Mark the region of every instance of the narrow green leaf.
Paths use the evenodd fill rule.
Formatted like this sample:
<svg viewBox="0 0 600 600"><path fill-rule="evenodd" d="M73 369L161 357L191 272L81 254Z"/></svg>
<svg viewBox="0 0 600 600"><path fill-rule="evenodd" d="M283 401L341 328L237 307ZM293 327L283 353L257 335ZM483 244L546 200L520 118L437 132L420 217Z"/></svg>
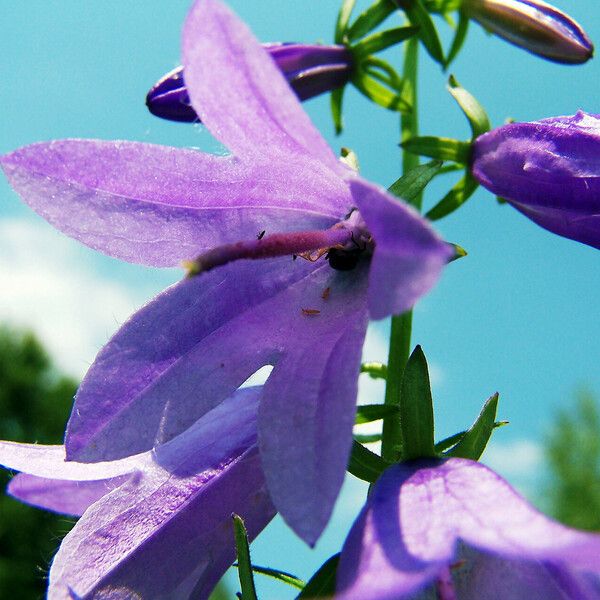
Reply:
<svg viewBox="0 0 600 600"><path fill-rule="evenodd" d="M444 55L443 50L435 25L421 0L397 0L398 5L405 13L411 24L419 28L419 37L431 57L442 66L444 65Z"/></svg>
<svg viewBox="0 0 600 600"><path fill-rule="evenodd" d="M352 47L352 51L356 62L367 56L374 54L392 46L402 42L415 35L418 31L418 27L409 26L407 27L398 27L373 34Z"/></svg>
<svg viewBox="0 0 600 600"><path fill-rule="evenodd" d="M401 391L400 420L402 430L403 450L403 460L435 456L434 441L434 427L433 406L427 362L421 347L417 344L407 363L403 374Z"/></svg>
<svg viewBox="0 0 600 600"><path fill-rule="evenodd" d="M392 111L403 112L410 110L410 106L405 99L402 93L398 93L389 89L377 81L374 77L370 76L362 69L358 69L352 78L352 82L359 91L372 101L381 106Z"/></svg>
<svg viewBox="0 0 600 600"><path fill-rule="evenodd" d="M348 471L357 478L370 483L374 483L385 469L390 465L376 454L366 448L356 441L353 441L352 449L348 467Z"/></svg>
<svg viewBox="0 0 600 600"><path fill-rule="evenodd" d="M381 441L382 435L381 433L367 434L354 433L353 436L354 440L361 444L367 444L379 442Z"/></svg>
<svg viewBox="0 0 600 600"><path fill-rule="evenodd" d="M397 407L383 404L371 404L367 405L362 405L358 406L356 415L355 424L363 424L373 422L382 419L387 416L398 412Z"/></svg>
<svg viewBox="0 0 600 600"><path fill-rule="evenodd" d="M487 114L481 104L477 101L475 97L462 87L452 75L449 79L448 90L454 98L467 118L471 127L473 140L482 134L490 130L490 122Z"/></svg>
<svg viewBox="0 0 600 600"><path fill-rule="evenodd" d="M356 2L356 0L343 0L337 19L334 38L336 44L343 44L347 37L347 31L350 18Z"/></svg>
<svg viewBox="0 0 600 600"><path fill-rule="evenodd" d="M447 69L457 56L462 48L466 39L470 19L462 9L459 13L459 18L451 46L445 61L444 68Z"/></svg>
<svg viewBox="0 0 600 600"><path fill-rule="evenodd" d="M499 395L496 393L486 401L481 412L472 426L463 436L457 444L447 454L448 456L466 458L473 460L478 460L482 455L496 425L496 415Z"/></svg>
<svg viewBox="0 0 600 600"><path fill-rule="evenodd" d="M345 89L345 85L332 91L330 97L330 107L336 135L339 135L343 129L343 118L342 113L343 97Z"/></svg>
<svg viewBox="0 0 600 600"><path fill-rule="evenodd" d="M431 220L437 220L442 218L453 212L465 203L473 194L479 185L475 179L467 172L463 178L461 178L442 200L426 213L426 217Z"/></svg>
<svg viewBox="0 0 600 600"><path fill-rule="evenodd" d="M469 157L471 147L470 143L461 141L451 138L432 136L420 136L408 139L401 144L402 148L414 154L425 156L441 160L449 160L463 164L467 164Z"/></svg>
<svg viewBox="0 0 600 600"><path fill-rule="evenodd" d="M387 365L377 362L370 362L368 363L363 363L361 366L361 373L369 374L370 377L374 379L387 379Z"/></svg>
<svg viewBox="0 0 600 600"><path fill-rule="evenodd" d="M392 13L398 8L393 0L377 0L376 2L359 15L347 32L347 40L354 41L361 38L374 29L380 24Z"/></svg>
<svg viewBox="0 0 600 600"><path fill-rule="evenodd" d="M287 572L262 566L252 565L252 571L254 572L277 580L301 590L305 587L305 582L296 576ZM239 564L235 562L233 566L239 568Z"/></svg>
<svg viewBox="0 0 600 600"><path fill-rule="evenodd" d="M429 183L440 171L442 167L442 161L436 160L417 166L409 171L401 177L388 188L388 191L394 195L408 202L411 202L420 195Z"/></svg>
<svg viewBox="0 0 600 600"><path fill-rule="evenodd" d="M424 4L427 10L434 13L445 14L457 10L461 7L463 0L425 0Z"/></svg>
<svg viewBox="0 0 600 600"><path fill-rule="evenodd" d="M336 578L336 573L339 561L340 553L337 553L328 559L317 571L308 582L302 591L295 600L306 600L318 598L332 598L335 592Z"/></svg>
<svg viewBox="0 0 600 600"><path fill-rule="evenodd" d="M463 438L467 431L463 431L443 439L435 444L435 451L439 454L445 451L454 446Z"/></svg>
<svg viewBox="0 0 600 600"><path fill-rule="evenodd" d="M240 516L233 514L232 516L233 520L236 546L239 579L241 588L242 600L257 600L255 585L253 576L247 532L243 521Z"/></svg>
<svg viewBox="0 0 600 600"><path fill-rule="evenodd" d="M395 91L399 93L404 89L405 81L397 72L391 64L381 58L371 55L362 62L361 67L367 74L377 78L380 81Z"/></svg>

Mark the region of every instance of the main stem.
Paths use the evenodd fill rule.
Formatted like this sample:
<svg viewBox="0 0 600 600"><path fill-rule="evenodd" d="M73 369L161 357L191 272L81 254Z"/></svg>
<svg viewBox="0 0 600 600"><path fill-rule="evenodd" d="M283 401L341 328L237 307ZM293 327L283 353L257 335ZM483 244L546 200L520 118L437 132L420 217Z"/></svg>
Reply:
<svg viewBox="0 0 600 600"><path fill-rule="evenodd" d="M399 407L401 403L401 385L404 369L410 355L412 323L412 309L402 314L392 317L385 398L385 404ZM417 37L411 37L406 44L403 69L405 84L410 88L412 112L401 115L401 140L404 141L409 138L418 135L418 97L417 92L418 46L419 42ZM402 452L402 433L399 414L392 414L384 419L382 435L382 457L386 460L395 462L401 458ZM419 157L403 150L402 161L402 170L404 174L419 165ZM411 202L415 208L420 211L422 204L422 194Z"/></svg>

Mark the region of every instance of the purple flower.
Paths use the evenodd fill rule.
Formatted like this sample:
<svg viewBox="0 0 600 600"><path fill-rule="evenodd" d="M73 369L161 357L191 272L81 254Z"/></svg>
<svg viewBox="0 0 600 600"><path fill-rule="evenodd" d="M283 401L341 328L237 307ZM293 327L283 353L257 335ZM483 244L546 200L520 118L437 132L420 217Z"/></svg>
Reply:
<svg viewBox="0 0 600 600"><path fill-rule="evenodd" d="M361 179L336 158L304 112L276 65L247 29L219 0L202 0L193 6L183 32L183 62L191 101L208 130L233 152L233 156L213 156L194 151L138 143L69 140L33 145L1 158L1 164L11 183L28 204L59 229L86 244L118 258L150 265L171 266L195 257L194 269L206 271L169 289L133 316L102 350L80 386L64 442L68 459L86 462L113 460L148 450L175 437L234 392L253 373L267 364L274 367L261 395L258 423L261 458L273 503L299 535L313 544L326 524L344 477L351 445L361 350L369 315L376 320L407 309L433 285L453 252L417 213L376 186ZM320 251L329 251L328 260L292 260L297 255Z"/></svg>
<svg viewBox="0 0 600 600"><path fill-rule="evenodd" d="M238 392L178 437L152 451L118 461L92 464L65 462L65 447L0 442L0 465L23 472L10 480L9 493L20 500L39 507L81 517L73 529L64 539L50 569L48 600L78 598L142 598L146 600L170 598L206 598L236 556L231 513L241 514L251 537L255 537L272 519L275 512L267 492L257 448L256 414L260 388L247 388Z"/></svg>
<svg viewBox="0 0 600 600"><path fill-rule="evenodd" d="M270 43L262 45L274 60L291 87L301 101L309 99L326 92L342 87L349 81L353 67L353 56L346 47L338 45L327 45L288 43ZM184 80L183 66L179 66L163 76L149 91L146 98L146 104L151 113L162 118L176 121L189 122L199 121L199 117L191 104Z"/></svg>
<svg viewBox="0 0 600 600"><path fill-rule="evenodd" d="M600 249L600 116L579 112L573 116L549 118L529 123L514 123L505 125L477 138L473 147L472 170L474 176L483 186L504 199L539 225L557 234Z"/></svg>
<svg viewBox="0 0 600 600"><path fill-rule="evenodd" d="M464 0L462 7L469 16L480 23L485 29L530 52L556 62L573 64L583 63L592 58L594 51L592 42L579 24L566 14L541 0Z"/></svg>
<svg viewBox="0 0 600 600"><path fill-rule="evenodd" d="M380 478L351 530L343 548L338 569L336 600L391 600L436 598L433 586L441 600L503 600L527 598L531 600L590 600L600 598L600 587L597 576L600 572L600 536L570 529L547 518L531 506L504 480L484 465L465 459L452 458L444 461L419 461L391 466Z"/></svg>

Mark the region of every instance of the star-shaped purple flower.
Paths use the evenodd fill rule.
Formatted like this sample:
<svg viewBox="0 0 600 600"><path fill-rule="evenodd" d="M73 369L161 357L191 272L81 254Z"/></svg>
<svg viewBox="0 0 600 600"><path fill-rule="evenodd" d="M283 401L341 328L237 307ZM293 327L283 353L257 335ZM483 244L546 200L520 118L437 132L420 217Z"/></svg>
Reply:
<svg viewBox="0 0 600 600"><path fill-rule="evenodd" d="M404 598L454 600L507 600L527 598L531 600L597 600L600 596L600 536L571 529L549 519L532 507L504 480L482 464L464 459L453 458L443 461L418 461L391 466L381 477L352 528L343 548L338 569L336 600L399 600Z"/></svg>
<svg viewBox="0 0 600 600"><path fill-rule="evenodd" d="M432 287L453 252L417 213L376 186L361 179L336 158L305 113L276 65L248 30L219 0L197 0L188 17L183 31L183 63L190 100L206 128L234 154L225 157L140 143L69 140L30 145L0 159L9 181L27 203L59 229L90 246L118 258L149 265L171 266L196 257L195 269L206 271L167 290L133 316L101 351L80 387L65 438L67 459L87 462L114 460L148 450L175 437L234 392L252 374L266 364L275 366L261 394L258 429L261 458L272 500L289 524L307 541L313 544L326 524L344 477L351 445L361 350L369 315L376 319L407 310ZM329 257L312 262L292 257L325 249Z"/></svg>
<svg viewBox="0 0 600 600"><path fill-rule="evenodd" d="M258 453L256 416L260 388L245 388L216 408L178 437L152 451L117 461L92 464L65 462L65 446L45 446L0 442L0 465L23 472L10 480L9 494L32 505L81 518L63 541L50 569L48 600L64 600L74 598L143 598L147 600L206 598L235 558L234 534L231 519L232 513L243 515L250 538L255 537L276 514L267 491Z"/></svg>

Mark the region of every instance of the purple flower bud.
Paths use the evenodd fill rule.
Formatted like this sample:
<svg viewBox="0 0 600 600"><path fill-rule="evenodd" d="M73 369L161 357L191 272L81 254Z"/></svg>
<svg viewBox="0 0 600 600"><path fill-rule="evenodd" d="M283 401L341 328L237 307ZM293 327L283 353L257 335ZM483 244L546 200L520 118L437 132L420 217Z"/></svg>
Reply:
<svg viewBox="0 0 600 600"><path fill-rule="evenodd" d="M503 198L539 225L557 234L600 249L600 115L591 115L581 111L573 116L554 117L527 123L512 123L493 130L477 138L473 147L472 171L474 176L484 187Z"/></svg>
<svg viewBox="0 0 600 600"><path fill-rule="evenodd" d="M482 25L485 29L530 52L556 62L573 64L587 62L593 55L593 44L579 24L563 12L541 0L464 0L463 7L467 14Z"/></svg>
<svg viewBox="0 0 600 600"><path fill-rule="evenodd" d="M310 45L291 43L271 43L262 45L274 60L299 99L303 101L345 85L351 76L353 61L350 51L343 46ZM198 121L199 119L191 104L184 80L183 67L180 66L167 73L151 88L146 97L146 104L151 113L159 117L175 121L188 122Z"/></svg>

